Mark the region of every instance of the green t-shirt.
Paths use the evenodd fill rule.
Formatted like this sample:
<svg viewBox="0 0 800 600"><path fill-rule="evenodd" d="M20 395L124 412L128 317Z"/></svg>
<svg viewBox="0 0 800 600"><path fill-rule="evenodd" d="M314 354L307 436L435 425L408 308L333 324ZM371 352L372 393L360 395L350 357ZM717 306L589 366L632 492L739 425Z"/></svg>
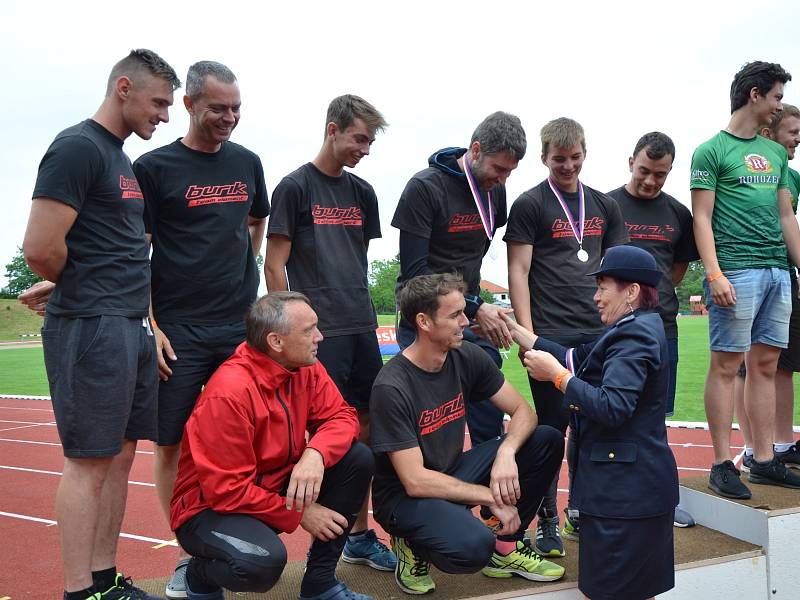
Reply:
<svg viewBox="0 0 800 600"><path fill-rule="evenodd" d="M753 268L788 268L787 251L782 234L776 190L788 187L788 161L786 149L776 142L759 136L749 139L741 139L724 130L695 149L692 159L690 188L715 191L715 203L712 218L712 224L718 261L722 270Z"/></svg>
<svg viewBox="0 0 800 600"><path fill-rule="evenodd" d="M790 167L788 170L789 178L789 188L792 195L792 204L793 210L795 214L797 213L798 201L798 196L800 193L800 173Z"/></svg>

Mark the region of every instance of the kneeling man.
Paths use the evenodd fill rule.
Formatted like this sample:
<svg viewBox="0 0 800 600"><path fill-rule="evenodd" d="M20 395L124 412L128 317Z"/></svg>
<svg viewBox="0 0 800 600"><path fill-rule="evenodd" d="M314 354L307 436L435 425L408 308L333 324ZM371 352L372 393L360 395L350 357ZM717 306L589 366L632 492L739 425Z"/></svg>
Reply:
<svg viewBox="0 0 800 600"><path fill-rule="evenodd" d="M461 343L468 320L465 314L464 285L460 276L449 274L423 275L408 281L398 295L402 317L416 328L416 340L381 369L373 388L370 403L372 446L376 456L376 473L373 485L374 517L392 537L392 545L399 562L394 575L402 591L413 594L429 593L436 587L429 575L429 563L448 573L471 573L483 568L485 576L506 578L515 574L535 581L552 581L561 578L565 569L537 556L522 538L563 458L563 437L557 430L544 426L536 428L537 419L527 403L507 381L492 360L477 346ZM466 403L488 398L501 410L511 416L507 433L464 452ZM476 505L487 506L500 522L495 535L469 510Z"/></svg>
<svg viewBox="0 0 800 600"><path fill-rule="evenodd" d="M358 442L359 428L357 413L345 401L315 356L322 337L317 327L317 317L305 296L295 292L274 292L255 301L246 318L246 341L222 364L203 389L185 429L171 511L171 524L181 545L192 555L187 571L188 600L224 600L222 588L238 592L266 592L278 581L287 561L287 551L277 535L302 527L314 537L300 591L300 600L372 600L366 596L352 592L334 578L336 565L375 468L370 448Z"/></svg>

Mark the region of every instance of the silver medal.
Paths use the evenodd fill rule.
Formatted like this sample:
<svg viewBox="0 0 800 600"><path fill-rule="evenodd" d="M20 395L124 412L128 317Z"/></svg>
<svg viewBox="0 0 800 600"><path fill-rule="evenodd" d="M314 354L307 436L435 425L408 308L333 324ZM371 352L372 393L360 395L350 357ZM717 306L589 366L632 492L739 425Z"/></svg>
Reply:
<svg viewBox="0 0 800 600"><path fill-rule="evenodd" d="M587 252L582 248L581 247L577 253L577 257L579 261L584 263L588 261L589 256Z"/></svg>

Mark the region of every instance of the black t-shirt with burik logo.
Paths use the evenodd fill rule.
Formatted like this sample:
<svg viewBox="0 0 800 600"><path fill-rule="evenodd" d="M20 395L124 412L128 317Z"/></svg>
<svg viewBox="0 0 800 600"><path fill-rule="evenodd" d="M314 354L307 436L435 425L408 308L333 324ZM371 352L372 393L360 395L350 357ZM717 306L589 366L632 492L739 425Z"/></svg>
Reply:
<svg viewBox="0 0 800 600"><path fill-rule="evenodd" d="M66 235L67 259L59 280L47 304L47 313L70 318L110 315L138 318L148 315L150 275L148 251L142 217L144 208L142 194L133 173L130 161L123 151L123 141L95 121L88 119L59 133L40 162L33 198L47 198L62 202L78 212L77 218Z"/></svg>
<svg viewBox="0 0 800 600"><path fill-rule="evenodd" d="M391 514L398 498L404 489L386 453L419 447L422 454L425 468L450 475L460 462L464 446L467 405L472 401L482 400L496 394L505 382L503 374L485 352L477 345L465 343L460 348L450 351L440 371L432 373L419 368L400 353L383 367L373 385L370 401L370 424L371 444L376 456L376 471L373 483L373 501L376 518L384 522Z"/></svg>
<svg viewBox="0 0 800 600"><path fill-rule="evenodd" d="M293 242L286 268L289 287L308 296L318 316L320 332L328 336L351 335L375 330L377 326L376 314L369 292L367 278L367 243L372 239L381 237L377 198L371 184L347 171L338 177L327 176L310 162L285 177L274 190L272 212L268 226L268 235L279 234L287 237Z"/></svg>
<svg viewBox="0 0 800 600"><path fill-rule="evenodd" d="M245 314L257 295L259 274L252 247L248 223L249 217L264 218L269 214L269 205L261 162L257 155L238 144L225 141L216 153L197 152L178 141L145 154L133 164L145 198L145 225L148 233L152 234L152 298L154 314L158 322L203 325L224 325L243 321Z"/></svg>
<svg viewBox="0 0 800 600"><path fill-rule="evenodd" d="M456 162L467 150L462 148L447 148L434 153L429 159L429 167L413 176L404 189L393 216L392 225L398 229L429 240L428 266L436 273L457 271L463 275L467 294L476 295L480 292L480 269L483 257L490 246L480 216L465 175ZM492 202L495 218L495 230L505 225L507 216L505 187L499 183L491 189ZM409 277L401 270L398 282L402 283Z"/></svg>
<svg viewBox="0 0 800 600"><path fill-rule="evenodd" d="M629 242L626 230L617 202L605 194L584 185L585 210L583 248L588 253L588 262L581 262L577 256L579 246L568 220L547 180L525 192L512 204L504 240L534 246L528 280L531 299L531 316L534 329L538 334L554 336L577 334L598 335L603 328L593 297L596 290L595 279L586 275L599 269L602 257L608 248ZM579 210L579 193L561 193L577 225Z"/></svg>
<svg viewBox="0 0 800 600"><path fill-rule="evenodd" d="M616 200L623 215L632 245L645 249L653 255L659 269L666 275L659 282L659 304L658 311L663 320L667 339L676 339L678 335L676 317L678 310L678 302L671 279L673 263L689 262L700 258L694 240L692 215L688 208L673 197L663 192L653 199L642 199L631 195L623 185L607 194Z"/></svg>

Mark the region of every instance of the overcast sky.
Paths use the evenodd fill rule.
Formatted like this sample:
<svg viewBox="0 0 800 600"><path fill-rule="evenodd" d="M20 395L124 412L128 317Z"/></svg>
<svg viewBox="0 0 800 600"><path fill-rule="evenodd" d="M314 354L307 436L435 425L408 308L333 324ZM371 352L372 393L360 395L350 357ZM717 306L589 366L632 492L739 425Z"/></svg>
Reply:
<svg viewBox="0 0 800 600"><path fill-rule="evenodd" d="M4 142L0 148L0 173L5 211L0 223L0 266L7 264L23 239L38 162L57 132L93 114L102 99L111 66L135 47L152 48L172 64L183 80L189 64L204 59L222 61L236 73L242 89L242 118L232 139L261 155L270 192L282 177L315 156L321 144L327 103L342 92L360 94L383 112L390 126L354 171L374 185L380 202L383 238L370 244L370 260L390 257L397 253L398 233L390 224L396 202L408 178L427 166L427 157L442 146L466 146L475 127L488 113L502 109L519 115L528 135L528 153L507 183L509 202L547 176L540 159L539 128L552 117L567 116L578 120L586 130L588 151L581 178L588 185L607 192L629 180L627 160L639 135L656 129L669 134L677 145L677 159L664 190L688 204L689 163L693 149L726 125L729 114L728 91L733 74L746 62L757 59L779 62L798 79L786 86L785 100L800 104L800 1L653 2L418 2L217 2L66 2L6 0L0 4L0 60L4 81L0 89ZM184 135L189 122L178 90L170 119L147 143L132 136L124 146L131 159ZM483 278L507 284L505 252L501 231L484 263Z"/></svg>

